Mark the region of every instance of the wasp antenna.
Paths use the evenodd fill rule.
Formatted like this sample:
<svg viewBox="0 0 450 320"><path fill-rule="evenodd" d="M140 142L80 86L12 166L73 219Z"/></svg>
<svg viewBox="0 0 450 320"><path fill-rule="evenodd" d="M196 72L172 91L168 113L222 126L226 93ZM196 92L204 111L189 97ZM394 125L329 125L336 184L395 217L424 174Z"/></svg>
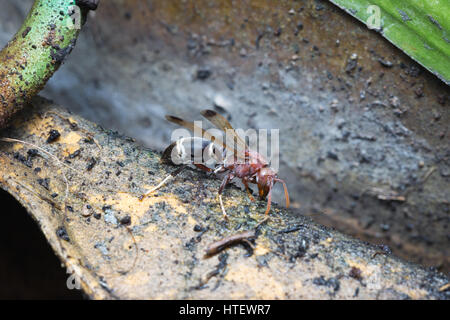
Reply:
<svg viewBox="0 0 450 320"><path fill-rule="evenodd" d="M275 179L275 181L281 182L283 184L285 196L286 202L286 207L289 208L290 202L288 190L285 182L281 179L277 179L279 178Z"/></svg>

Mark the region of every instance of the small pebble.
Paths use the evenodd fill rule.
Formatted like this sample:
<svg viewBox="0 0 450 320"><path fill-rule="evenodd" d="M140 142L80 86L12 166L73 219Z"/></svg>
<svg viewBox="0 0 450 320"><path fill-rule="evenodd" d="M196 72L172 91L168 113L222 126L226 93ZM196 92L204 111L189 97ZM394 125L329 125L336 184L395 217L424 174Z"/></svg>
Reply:
<svg viewBox="0 0 450 320"><path fill-rule="evenodd" d="M50 129L49 135L47 141L47 143L50 143L55 141L60 137L60 133L57 130L53 129L51 131Z"/></svg>

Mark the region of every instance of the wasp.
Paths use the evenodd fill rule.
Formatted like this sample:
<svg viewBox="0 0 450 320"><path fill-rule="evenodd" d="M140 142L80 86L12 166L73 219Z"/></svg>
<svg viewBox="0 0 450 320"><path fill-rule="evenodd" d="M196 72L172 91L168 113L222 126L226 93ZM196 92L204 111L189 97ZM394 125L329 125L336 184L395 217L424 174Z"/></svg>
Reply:
<svg viewBox="0 0 450 320"><path fill-rule="evenodd" d="M236 132L225 117L212 110L204 110L200 113L217 128L226 133L227 139L225 143L219 135L214 135L193 123L174 116L167 115L166 120L188 129L195 134L201 134L201 138L197 136L180 138L165 149L162 156L162 161L171 164L192 164L205 172L224 175L223 179L218 191L218 195L223 217L227 220L227 215L223 204L222 195L224 188L235 178L240 179L245 187L251 200L254 200L249 188L249 184L257 184L260 200L267 199L267 207L265 213L266 217L271 209L272 190L276 182L282 183L284 190L286 202L286 207L289 207L289 195L285 181L279 179L276 173L270 166L267 160L257 152L250 149L246 143ZM148 191L139 198L142 199L165 184L168 180L176 176L184 167L180 167L163 180L160 184Z"/></svg>

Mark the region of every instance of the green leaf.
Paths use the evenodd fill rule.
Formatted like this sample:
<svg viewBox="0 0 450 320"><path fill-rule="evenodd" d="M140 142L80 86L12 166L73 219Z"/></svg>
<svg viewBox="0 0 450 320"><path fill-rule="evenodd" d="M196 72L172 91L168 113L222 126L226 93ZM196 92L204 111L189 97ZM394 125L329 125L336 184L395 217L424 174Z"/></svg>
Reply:
<svg viewBox="0 0 450 320"><path fill-rule="evenodd" d="M370 28L378 31L391 42L450 86L450 0L444 0L366 0L329 0L333 3L364 23ZM379 8L380 26L376 25L377 6Z"/></svg>

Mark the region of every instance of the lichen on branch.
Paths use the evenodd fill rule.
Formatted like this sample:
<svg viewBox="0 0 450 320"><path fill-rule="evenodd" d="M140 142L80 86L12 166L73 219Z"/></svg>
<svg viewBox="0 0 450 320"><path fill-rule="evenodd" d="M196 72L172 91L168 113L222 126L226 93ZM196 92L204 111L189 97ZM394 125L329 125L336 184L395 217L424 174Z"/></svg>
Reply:
<svg viewBox="0 0 450 320"><path fill-rule="evenodd" d="M86 20L87 12L91 9L95 9L98 4L97 0L86 1L64 0L36 0L25 21L13 38L0 53L0 128L5 127L13 114L20 110L24 103L39 92L75 46L76 40L82 26Z"/></svg>

